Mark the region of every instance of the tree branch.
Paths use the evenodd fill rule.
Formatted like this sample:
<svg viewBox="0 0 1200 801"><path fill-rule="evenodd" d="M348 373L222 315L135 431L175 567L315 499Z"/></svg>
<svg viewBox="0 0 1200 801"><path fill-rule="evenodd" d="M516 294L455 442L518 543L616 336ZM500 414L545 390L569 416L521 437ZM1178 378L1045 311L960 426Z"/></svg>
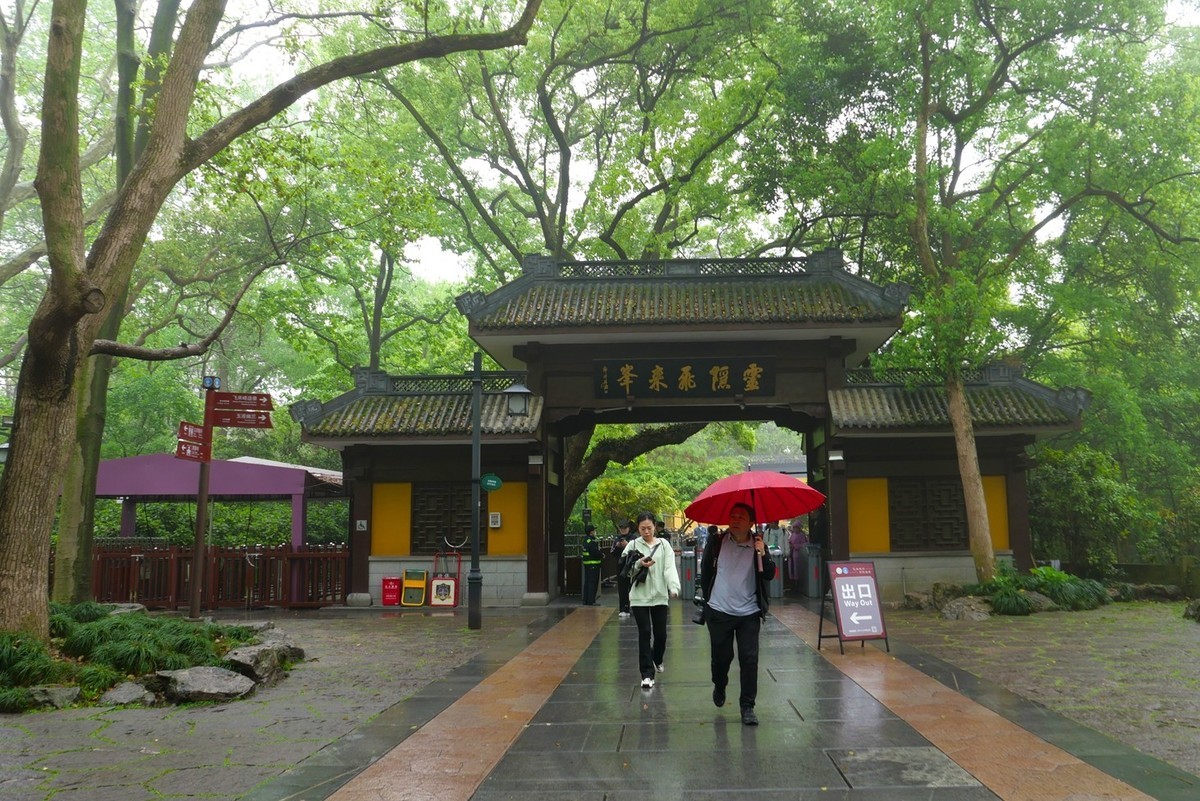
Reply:
<svg viewBox="0 0 1200 801"><path fill-rule="evenodd" d="M523 13L513 26L497 33L457 34L430 37L422 40L339 57L300 74L271 90L255 101L219 122L191 143L180 160L177 177L181 177L206 162L239 136L277 115L311 91L343 78L373 73L388 68L428 58L442 57L458 52L499 49L524 44L542 0L527 0Z"/></svg>

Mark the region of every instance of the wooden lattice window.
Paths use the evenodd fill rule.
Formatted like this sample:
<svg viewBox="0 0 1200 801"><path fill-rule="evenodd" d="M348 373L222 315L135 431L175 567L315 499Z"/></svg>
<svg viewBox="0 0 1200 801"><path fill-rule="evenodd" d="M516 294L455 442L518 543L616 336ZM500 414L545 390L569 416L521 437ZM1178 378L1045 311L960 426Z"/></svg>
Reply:
<svg viewBox="0 0 1200 801"><path fill-rule="evenodd" d="M934 477L888 478L888 486L891 548L892 552L909 551L957 551L970 549L964 497L960 478L955 477Z"/></svg>
<svg viewBox="0 0 1200 801"><path fill-rule="evenodd" d="M454 483L417 483L413 485L412 536L411 553L415 555L430 555L447 549L445 538L455 545L467 541L463 548L469 548L469 536L471 524L471 492L469 484ZM480 554L487 554L487 493L481 493L482 508L480 514Z"/></svg>

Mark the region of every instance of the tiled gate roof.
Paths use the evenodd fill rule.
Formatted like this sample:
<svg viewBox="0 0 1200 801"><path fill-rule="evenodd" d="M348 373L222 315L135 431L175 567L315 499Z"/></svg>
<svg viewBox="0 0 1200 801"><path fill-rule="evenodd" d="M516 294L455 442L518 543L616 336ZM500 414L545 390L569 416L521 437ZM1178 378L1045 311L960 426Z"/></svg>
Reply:
<svg viewBox="0 0 1200 801"><path fill-rule="evenodd" d="M852 370L847 372L847 386L829 391L830 412L836 434L946 432L950 425L943 382L932 376L921 376L909 371L891 371L884 373L868 370ZM1001 365L992 365L966 379L964 387L974 426L978 433L1027 431L1031 433L1068 430L1077 427L1080 414L1091 396L1084 390L1070 388L1056 391L1021 376L1020 371Z"/></svg>
<svg viewBox="0 0 1200 801"><path fill-rule="evenodd" d="M458 309L470 319L471 335L499 363L514 370L521 361L513 356L513 348L534 336L543 344L578 342L580 336L602 336L607 341L631 341L645 337L648 329L659 342L694 338L699 330L720 338L730 331L753 329L773 340L815 340L837 335L860 345L850 364L862 360L899 329L910 288L903 284L877 285L847 271L840 251L829 250L798 258L714 259L638 261L562 261L542 256L526 256L521 277L490 293L468 292L456 298Z"/></svg>

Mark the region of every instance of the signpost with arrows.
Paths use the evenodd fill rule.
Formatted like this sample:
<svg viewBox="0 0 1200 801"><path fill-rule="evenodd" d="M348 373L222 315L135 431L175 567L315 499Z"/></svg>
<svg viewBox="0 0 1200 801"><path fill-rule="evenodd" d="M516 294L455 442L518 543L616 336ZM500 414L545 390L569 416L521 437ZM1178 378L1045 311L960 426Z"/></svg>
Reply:
<svg viewBox="0 0 1200 801"><path fill-rule="evenodd" d="M864 648L867 639L884 639L886 649L890 652L876 580L873 562L828 562L830 590L823 602L819 627L818 650L821 639L838 637L840 650L844 653L844 641L860 640ZM825 617L825 605L832 601L838 634L825 635L821 632Z"/></svg>
<svg viewBox="0 0 1200 801"><path fill-rule="evenodd" d="M202 386L205 390L205 409L203 426L181 420L179 425L176 458L200 462L196 522L193 551L189 616L199 618L203 577L204 533L207 525L207 511L212 438L212 428L217 427L272 428L270 413L273 409L271 395L263 393L240 393L220 392L220 378L213 376L204 376Z"/></svg>

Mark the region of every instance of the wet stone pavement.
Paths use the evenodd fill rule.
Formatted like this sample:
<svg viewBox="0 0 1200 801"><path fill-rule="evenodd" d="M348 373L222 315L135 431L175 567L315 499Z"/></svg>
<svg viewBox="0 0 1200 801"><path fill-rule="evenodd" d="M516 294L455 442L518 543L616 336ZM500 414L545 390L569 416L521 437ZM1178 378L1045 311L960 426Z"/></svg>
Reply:
<svg viewBox="0 0 1200 801"><path fill-rule="evenodd" d="M221 621L272 620L308 653L283 682L237 703L149 709L86 708L0 716L0 798L4 801L145 801L176 798L258 801L326 798L340 786L529 645L577 607L567 598L547 609L485 610L482 631L467 631L465 612L337 610L221 614ZM618 675L633 641L632 623L611 619L546 701L473 797L477 799L574 797L580 800L643 796L619 779L633 764L651 766L674 752L689 755L699 771L708 770L704 754L759 740L764 780L788 798L830 797L826 788L852 782L868 786L898 779L880 774L902 753L911 760L927 744L902 721L869 701L854 682L839 676L772 622L764 646L788 657L760 677L760 731L743 729L732 704L728 722L707 701L706 665L696 663L704 630L685 622L681 604L674 612L668 672L645 705L633 675ZM1134 777L1146 764L1120 742L1188 772L1162 773L1172 792L1150 797L1200 800L1200 625L1182 618L1182 604L1118 604L1090 612L1048 614L977 622L945 621L933 613L894 611L886 615L893 655L992 708L1016 710L1027 727L1063 747L1098 748L1098 763L1124 761ZM912 796L879 789L837 798L935 798L956 801L995 797L932 747L924 760L926 789ZM580 794L570 783L582 766L613 778ZM850 718L853 724L821 725L816 743L800 721ZM610 710L627 709L632 701L640 719L606 725ZM811 771L782 770L782 764L803 753L812 755ZM562 787L531 783L531 778L568 777ZM1080 725L1068 724L1045 710L1061 713ZM934 781L952 784L935 792Z"/></svg>
<svg viewBox="0 0 1200 801"><path fill-rule="evenodd" d="M176 798L202 798L211 801L235 801L374 718L386 709L484 652L517 653L527 642L527 626L543 619L546 610L485 610L485 625L481 631L468 631L465 614L439 612L325 611L298 612L260 611L215 614L217 621L271 620L307 653L282 682L235 703L145 708L91 707L0 716L0 800L9 801L154 801Z"/></svg>
<svg viewBox="0 0 1200 801"><path fill-rule="evenodd" d="M887 613L888 633L905 644L1039 704L1063 716L1200 777L1200 623L1182 618L1186 602L1144 602L1115 603L1091 611L1042 613L1026 617L996 616L981 622L943 620L937 613L897 610Z"/></svg>

